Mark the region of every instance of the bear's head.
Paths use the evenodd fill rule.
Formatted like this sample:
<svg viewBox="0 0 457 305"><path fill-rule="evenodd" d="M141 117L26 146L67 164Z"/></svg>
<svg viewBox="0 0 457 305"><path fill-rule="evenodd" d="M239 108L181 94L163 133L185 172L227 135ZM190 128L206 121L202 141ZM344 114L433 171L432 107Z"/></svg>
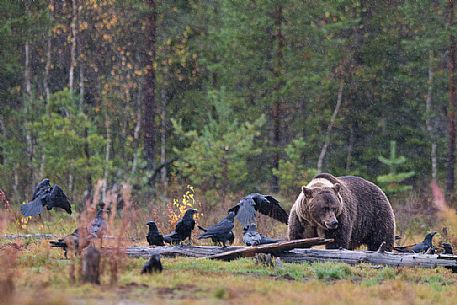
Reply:
<svg viewBox="0 0 457 305"><path fill-rule="evenodd" d="M343 205L339 193L341 185L337 183L332 187L326 187L312 188L302 187L303 198L301 204L300 211L302 215L306 215L305 219L311 222L325 230L333 230L337 229L339 224L337 218L342 213Z"/></svg>

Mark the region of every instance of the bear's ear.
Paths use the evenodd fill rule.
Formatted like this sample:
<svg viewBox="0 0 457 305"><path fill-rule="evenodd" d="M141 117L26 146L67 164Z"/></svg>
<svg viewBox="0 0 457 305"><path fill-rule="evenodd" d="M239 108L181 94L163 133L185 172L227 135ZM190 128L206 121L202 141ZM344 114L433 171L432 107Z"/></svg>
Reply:
<svg viewBox="0 0 457 305"><path fill-rule="evenodd" d="M339 183L335 183L334 185L334 189L337 194L339 193L341 186Z"/></svg>
<svg viewBox="0 0 457 305"><path fill-rule="evenodd" d="M302 189L302 191L305 196L305 197L309 199L313 197L312 189L308 188L307 188L303 186Z"/></svg>

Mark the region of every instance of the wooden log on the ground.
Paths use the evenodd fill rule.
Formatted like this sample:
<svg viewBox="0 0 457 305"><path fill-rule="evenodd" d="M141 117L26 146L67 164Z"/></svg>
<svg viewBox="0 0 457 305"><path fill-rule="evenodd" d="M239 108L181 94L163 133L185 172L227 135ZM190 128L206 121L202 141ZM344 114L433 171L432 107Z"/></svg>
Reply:
<svg viewBox="0 0 457 305"><path fill-rule="evenodd" d="M215 246L175 246L153 247L149 247L133 246L135 247L130 247L125 250L126 254L131 257L143 257L148 258L152 255L160 254L161 256L170 257L182 256L193 257L205 257L221 253L238 249L244 248L246 247L228 247L224 248ZM111 248L103 248L102 251L111 251Z"/></svg>
<svg viewBox="0 0 457 305"><path fill-rule="evenodd" d="M401 253L383 252L361 251L337 250L309 249L294 249L294 250L283 253L280 256L284 262L292 263L315 262L324 262L328 261L348 263L349 264L368 263L376 265L382 265L400 267L414 267L429 268L444 267L452 269L455 273L457 270L457 256L449 255L439 255L412 253Z"/></svg>
<svg viewBox="0 0 457 305"><path fill-rule="evenodd" d="M225 248L213 246L177 246L155 247L130 247L125 250L125 252L128 256L135 257L149 257L152 255L159 254L163 256L173 257L180 256L212 258L231 260L240 257L250 257L255 256L256 253L270 253L280 255L277 253L297 248L308 248L312 246L324 244L333 241L322 238L309 238L311 239L306 239L290 241L285 241L253 247L227 247ZM107 248L103 248L103 251L110 251L113 249Z"/></svg>
<svg viewBox="0 0 457 305"><path fill-rule="evenodd" d="M206 258L214 259L231 260L236 259L242 257L254 257L258 253L270 253L276 256L281 256L283 252L298 248L309 248L313 246L322 245L333 242L333 239L328 239L317 237L313 238L304 239L288 241L283 241L271 244L267 244L253 247L244 247L240 249L236 249L232 251L228 251L221 253L209 256Z"/></svg>
<svg viewBox="0 0 457 305"><path fill-rule="evenodd" d="M51 234L7 234L5 235L0 235L0 239L16 240L17 239L39 239L48 240L55 239L59 238L59 235Z"/></svg>

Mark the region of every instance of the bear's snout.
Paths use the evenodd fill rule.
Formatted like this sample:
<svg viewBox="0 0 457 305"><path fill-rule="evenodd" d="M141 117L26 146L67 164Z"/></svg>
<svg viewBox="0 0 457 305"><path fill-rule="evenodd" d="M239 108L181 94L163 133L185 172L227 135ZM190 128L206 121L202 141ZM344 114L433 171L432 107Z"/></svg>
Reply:
<svg viewBox="0 0 457 305"><path fill-rule="evenodd" d="M331 221L327 223L325 223L325 224L327 228L333 230L338 228L338 224L339 224L337 220L336 219Z"/></svg>

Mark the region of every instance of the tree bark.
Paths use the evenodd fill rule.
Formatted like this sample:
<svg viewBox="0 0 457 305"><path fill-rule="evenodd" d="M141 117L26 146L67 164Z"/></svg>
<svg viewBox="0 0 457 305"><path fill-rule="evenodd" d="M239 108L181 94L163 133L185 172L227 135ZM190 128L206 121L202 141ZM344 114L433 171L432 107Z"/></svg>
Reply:
<svg viewBox="0 0 457 305"><path fill-rule="evenodd" d="M76 35L77 13L77 6L76 1L78 0L72 0L72 18L70 26L71 30L71 42L70 57L69 78L69 88L70 92L73 92L74 86L74 72L76 65Z"/></svg>
<svg viewBox="0 0 457 305"><path fill-rule="evenodd" d="M153 172L155 164L154 160L155 142L155 125L154 127L155 119L155 71L154 64L156 53L155 45L156 41L156 19L157 15L156 8L156 4L155 0L148 0L148 4L150 11L147 17L146 23L147 55L145 59L146 74L145 76L144 101L143 105L144 109L144 155L146 162L146 167L149 172ZM154 183L153 179L149 179L149 185L152 187Z"/></svg>
<svg viewBox="0 0 457 305"><path fill-rule="evenodd" d="M281 129L282 113L282 99L279 92L283 85L282 75L283 73L283 55L285 44L285 39L282 31L283 15L283 8L281 4L278 4L274 12L274 24L275 30L274 35L274 39L276 46L276 50L274 58L273 74L276 80L273 89L273 94L274 98L272 106L272 112L271 114L273 123L272 146L274 150L273 153L273 160L272 164L273 168L278 169L280 157L280 150L282 135ZM279 191L279 187L278 176L272 175L271 188L273 192Z"/></svg>
<svg viewBox="0 0 457 305"><path fill-rule="evenodd" d="M455 162L456 129L456 110L457 106L456 85L456 43L454 34L450 29L447 66L448 72L448 114L447 112L448 120L448 147L447 170L446 191L447 197L451 196L454 190L454 184L455 178L454 174ZM454 0L448 0L449 20L448 25L448 29L452 28L454 24Z"/></svg>
<svg viewBox="0 0 457 305"><path fill-rule="evenodd" d="M142 118L142 109L141 105L142 93L142 83L140 80L138 88L137 107L137 119L133 137L133 155L132 164L131 175L135 174L137 167L138 160L139 154L139 142L141 126Z"/></svg>
<svg viewBox="0 0 457 305"><path fill-rule="evenodd" d="M328 147L330 144L330 138L331 132L335 123L336 117L339 111L342 101L342 94L344 86L344 81L341 77L338 91L337 98L337 102L329 124L327 130L325 137L324 144L321 150L318 161L317 166L317 171L320 172L322 171L322 167L323 163Z"/></svg>
<svg viewBox="0 0 457 305"><path fill-rule="evenodd" d="M166 161L166 125L167 127L166 120L166 113L167 99L168 97L165 89L161 89L161 101L162 99L161 108L161 147L160 160L161 164L165 163ZM168 168L164 167L161 170L161 183L164 189L165 191L167 187L167 169Z"/></svg>
<svg viewBox="0 0 457 305"><path fill-rule="evenodd" d="M428 88L426 98L426 126L429 137L431 144L431 175L433 181L436 181L437 168L436 144L433 134L433 129L431 121L432 109L432 100L433 78L433 55L431 50L429 56L428 79Z"/></svg>
<svg viewBox="0 0 457 305"><path fill-rule="evenodd" d="M51 27L48 31L47 36L46 58L46 62L44 74L43 79L43 83L45 94L46 99L46 103L49 103L50 92L49 85L49 75L51 67L51 63L52 37L52 25L51 23ZM52 19L54 7L54 0L50 0L49 4L51 8L50 17L52 21Z"/></svg>
<svg viewBox="0 0 457 305"><path fill-rule="evenodd" d="M26 151L27 155L29 171L30 174L28 182L33 186L34 176L35 176L33 164L34 152L33 134L29 126L27 126L32 120L28 117L33 114L33 110L28 108L31 108L32 100L32 83L31 54L29 41L27 40L25 43L25 68L24 73L25 89L25 93L24 108L26 115L26 128L25 126L26 134L26 139L27 147Z"/></svg>

